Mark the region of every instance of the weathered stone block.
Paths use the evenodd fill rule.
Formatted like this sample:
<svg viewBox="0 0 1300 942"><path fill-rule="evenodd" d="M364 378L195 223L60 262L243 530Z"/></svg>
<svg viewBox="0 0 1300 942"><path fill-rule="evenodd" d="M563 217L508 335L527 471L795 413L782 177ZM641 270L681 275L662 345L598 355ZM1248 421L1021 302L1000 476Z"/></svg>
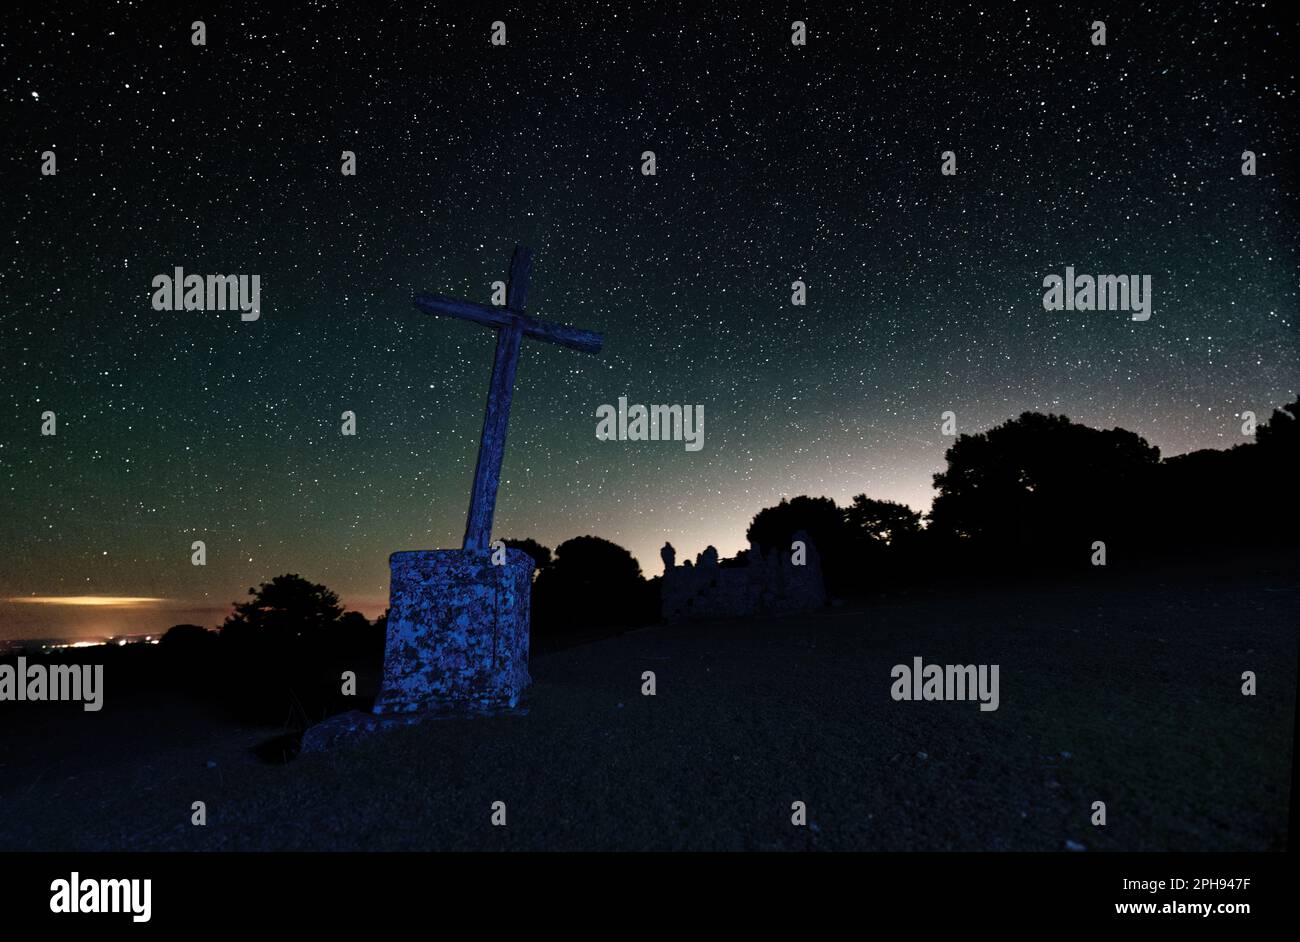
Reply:
<svg viewBox="0 0 1300 942"><path fill-rule="evenodd" d="M532 558L520 550L506 549L504 565L493 565L491 550L428 550L397 552L390 555L391 583L383 685L373 710L377 714L487 710L514 706L531 679L528 670Z"/></svg>

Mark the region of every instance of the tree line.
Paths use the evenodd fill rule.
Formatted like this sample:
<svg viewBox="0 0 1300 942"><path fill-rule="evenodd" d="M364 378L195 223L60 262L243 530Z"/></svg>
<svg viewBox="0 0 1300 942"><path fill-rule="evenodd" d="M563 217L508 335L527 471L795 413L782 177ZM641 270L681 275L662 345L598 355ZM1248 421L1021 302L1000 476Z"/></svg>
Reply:
<svg viewBox="0 0 1300 942"><path fill-rule="evenodd" d="M958 435L945 453L946 468L934 476L936 496L928 516L902 504L858 494L842 507L829 497L798 496L757 511L746 532L748 541L765 549L788 551L795 533L805 531L819 551L829 594L841 597L913 589L956 577L1012 579L1095 567L1099 544L1107 566L1130 566L1157 559L1296 545L1300 540L1300 504L1295 495L1300 468L1300 396L1259 426L1253 442L1166 458L1139 435L1123 429L1097 430L1056 415L1027 412L985 432ZM165 634L160 648L182 677L205 676L201 689L230 701L242 718L303 728L326 714L362 705L379 680L386 632L386 615L372 622L360 613L345 611L336 593L295 574L283 574L249 591L216 633L195 625L178 625ZM646 578L630 551L598 536L580 536L550 548L530 538L503 541L534 558L532 625L534 651L585 640L658 621L660 577ZM357 673L359 688L348 694L339 681L343 671ZM745 564L739 555L721 562L725 567Z"/></svg>

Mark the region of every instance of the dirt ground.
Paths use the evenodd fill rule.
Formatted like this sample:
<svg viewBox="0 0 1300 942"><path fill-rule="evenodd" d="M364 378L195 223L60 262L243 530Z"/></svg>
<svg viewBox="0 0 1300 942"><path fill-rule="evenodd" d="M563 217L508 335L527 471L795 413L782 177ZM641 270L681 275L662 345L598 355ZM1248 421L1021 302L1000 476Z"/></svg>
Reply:
<svg viewBox="0 0 1300 942"><path fill-rule="evenodd" d="M252 750L276 731L234 728L212 710L182 702L109 700L102 715L52 709L29 722L0 724L0 849L434 850L439 849L1282 850L1286 842L1300 618L1300 567L1294 558L1062 583L847 605L813 615L660 627L534 657L532 686L520 715L474 720L439 720L284 764L266 762ZM1000 665L1000 709L983 713L976 702L894 702L890 669L920 656L927 663ZM206 803L207 826L190 824L194 801ZM790 823L794 801L806 803L807 826ZM1243 696L1241 674L1256 673L1259 692ZM1094 801L1106 802L1106 825L1090 824ZM656 696L640 693L646 670L656 673ZM492 825L493 802L505 802L506 826Z"/></svg>

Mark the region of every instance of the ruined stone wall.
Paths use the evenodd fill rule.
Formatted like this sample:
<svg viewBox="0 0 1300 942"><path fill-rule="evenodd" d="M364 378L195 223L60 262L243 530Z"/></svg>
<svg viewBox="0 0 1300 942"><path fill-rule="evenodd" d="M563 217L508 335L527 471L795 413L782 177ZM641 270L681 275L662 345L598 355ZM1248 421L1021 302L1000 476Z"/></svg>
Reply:
<svg viewBox="0 0 1300 942"><path fill-rule="evenodd" d="M661 585L663 619L673 621L806 611L824 606L826 599L819 554L805 534L801 532L794 537L804 543L807 552L801 565L795 562L790 551L774 549L764 553L753 543L744 555L745 565L720 567L716 549L710 545L692 564L689 560L677 567L675 551L669 543L660 551L666 567Z"/></svg>

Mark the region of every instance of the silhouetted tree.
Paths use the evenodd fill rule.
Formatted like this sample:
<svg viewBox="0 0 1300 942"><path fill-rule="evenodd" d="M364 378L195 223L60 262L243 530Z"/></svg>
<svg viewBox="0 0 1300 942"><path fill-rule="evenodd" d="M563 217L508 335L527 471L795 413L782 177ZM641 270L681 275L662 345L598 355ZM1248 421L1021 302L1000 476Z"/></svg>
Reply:
<svg viewBox="0 0 1300 942"><path fill-rule="evenodd" d="M222 632L236 634L255 632L266 640L298 638L308 633L322 631L335 625L343 613L337 594L322 585L311 583L296 574L283 574L256 588L249 588L250 601L235 604L234 612L223 623Z"/></svg>
<svg viewBox="0 0 1300 942"><path fill-rule="evenodd" d="M523 551L533 558L535 566L534 579L545 569L549 566L552 560L552 551L547 547L530 538L520 540L506 539L502 541L507 547Z"/></svg>
<svg viewBox="0 0 1300 942"><path fill-rule="evenodd" d="M921 533L921 514L907 506L893 501L871 499L862 493L853 498L850 506L844 510L845 518L854 536L867 539L880 544L894 544L914 539Z"/></svg>
<svg viewBox="0 0 1300 942"><path fill-rule="evenodd" d="M930 514L930 529L937 537L965 541L982 552L989 563L1004 566L1009 562L1087 564L1092 541L1106 541L1111 552L1132 545L1132 538L1141 526L1144 496L1150 492L1159 460L1159 450L1132 432L1121 429L1102 431L1071 422L1067 417L1027 412L984 433L960 436L946 452L947 468L933 477L938 492Z"/></svg>
<svg viewBox="0 0 1300 942"><path fill-rule="evenodd" d="M1300 542L1300 430L1300 395L1295 401L1273 411L1268 421L1256 429L1256 446L1263 469L1260 476L1267 490L1264 506L1255 512L1255 532L1263 531L1268 542Z"/></svg>
<svg viewBox="0 0 1300 942"><path fill-rule="evenodd" d="M1270 418L1256 428L1256 443L1264 450L1287 455L1293 459L1300 453L1300 395L1296 400L1272 411Z"/></svg>
<svg viewBox="0 0 1300 942"><path fill-rule="evenodd" d="M375 630L370 620L359 611L346 611L328 629L328 640L336 653L345 655L352 652L368 652L375 646L377 638L383 638Z"/></svg>
<svg viewBox="0 0 1300 942"><path fill-rule="evenodd" d="M853 538L843 512L832 499L825 497L812 497L800 495L788 500L782 499L778 505L760 510L752 520L746 532L746 539L764 549L789 553L795 532L805 531L817 549L821 559L827 590L834 594L844 594L859 588L853 569Z"/></svg>
<svg viewBox="0 0 1300 942"><path fill-rule="evenodd" d="M853 570L853 581L859 592L900 588L915 580L920 563L919 552L922 533L921 514L901 503L868 498L864 493L854 497L843 513L849 533L849 562Z"/></svg>
<svg viewBox="0 0 1300 942"><path fill-rule="evenodd" d="M533 594L533 623L540 635L550 637L643 624L657 617L657 604L635 558L622 546L594 536L580 536L561 543L556 549L554 558L536 579Z"/></svg>
<svg viewBox="0 0 1300 942"><path fill-rule="evenodd" d="M1226 451L1205 449L1168 459L1162 465L1159 489L1151 496L1159 516L1158 531L1166 538L1166 549L1188 548L1266 546L1300 540L1300 502L1296 484L1300 479L1300 398L1273 411L1269 419L1256 427L1255 442L1240 444Z"/></svg>
<svg viewBox="0 0 1300 942"><path fill-rule="evenodd" d="M249 722L282 723L292 729L301 729L332 711L354 705L341 701L339 680L342 669L358 669L359 663L373 655L348 646L340 625L370 626L357 612L345 622L337 594L322 585L312 583L295 574L283 574L248 592L252 598L238 605L222 626L220 638L223 674L240 682L228 687L227 696L240 718ZM364 650L366 639L360 636L355 639Z"/></svg>

